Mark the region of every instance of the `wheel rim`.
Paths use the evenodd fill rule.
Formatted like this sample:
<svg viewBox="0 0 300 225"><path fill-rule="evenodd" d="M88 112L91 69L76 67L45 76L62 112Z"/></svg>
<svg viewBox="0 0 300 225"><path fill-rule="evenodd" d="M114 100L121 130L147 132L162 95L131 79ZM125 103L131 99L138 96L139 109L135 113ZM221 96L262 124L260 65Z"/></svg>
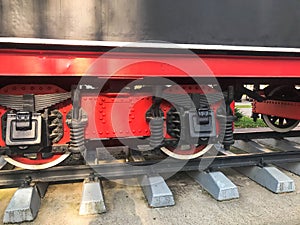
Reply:
<svg viewBox="0 0 300 225"><path fill-rule="evenodd" d="M40 155L39 154L37 159L30 159L25 157L19 156L9 157L11 156L3 156L3 159L7 162L17 167L24 168L22 169L37 170L46 169L54 166L60 163L66 159L70 154L71 153L66 153L62 154L56 154L46 159L42 159Z"/></svg>
<svg viewBox="0 0 300 225"><path fill-rule="evenodd" d="M282 133L287 132L293 129L298 126L299 122L300 121L285 118L273 116L266 115L262 115L262 117L264 121L268 126L269 127L273 130L277 132L278 132Z"/></svg>
<svg viewBox="0 0 300 225"><path fill-rule="evenodd" d="M213 146L213 144L208 144L210 145L201 145L196 147L192 145L190 150L183 150L180 148L170 149L166 147L161 147L161 149L163 152L171 157L178 159L187 160L196 158L201 156L211 149Z"/></svg>
<svg viewBox="0 0 300 225"><path fill-rule="evenodd" d="M7 162L2 155L0 158L0 169L2 169L7 163Z"/></svg>

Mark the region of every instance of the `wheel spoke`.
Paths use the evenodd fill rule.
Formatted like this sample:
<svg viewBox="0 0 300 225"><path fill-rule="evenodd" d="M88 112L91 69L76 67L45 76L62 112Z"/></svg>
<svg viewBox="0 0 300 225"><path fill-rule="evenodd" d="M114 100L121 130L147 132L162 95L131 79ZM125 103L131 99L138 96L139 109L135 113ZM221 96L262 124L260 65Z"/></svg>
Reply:
<svg viewBox="0 0 300 225"><path fill-rule="evenodd" d="M284 124L284 118L279 118L279 126L283 126Z"/></svg>
<svg viewBox="0 0 300 225"><path fill-rule="evenodd" d="M279 117L274 116L273 115L270 119L273 124L275 124L277 122L278 118Z"/></svg>

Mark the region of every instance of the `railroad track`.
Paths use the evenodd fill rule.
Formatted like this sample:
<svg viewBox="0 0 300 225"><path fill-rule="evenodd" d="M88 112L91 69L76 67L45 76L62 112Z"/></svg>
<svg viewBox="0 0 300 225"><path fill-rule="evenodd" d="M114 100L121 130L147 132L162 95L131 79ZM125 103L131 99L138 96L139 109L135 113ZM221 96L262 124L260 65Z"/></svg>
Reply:
<svg viewBox="0 0 300 225"><path fill-rule="evenodd" d="M137 157L135 156L125 161L116 160L106 161L100 161L96 164L86 165L57 166L52 168L38 171L32 171L19 169L7 170L0 170L0 188L15 187L23 186L17 191L29 188L33 191L39 189L39 196L42 196L46 189L45 187L41 189L39 184L47 184L53 182L65 182L85 180L84 187L84 191L87 185L94 185L93 190L98 194L95 201L94 196L88 200L83 191L83 196L81 214L100 213L105 211L104 201L102 195L101 185L99 185L99 180L108 179L115 179L138 178L143 189L150 206L155 207L169 206L175 204L172 193L169 189L161 176L165 174L174 174L179 171L185 171L206 189L212 196L218 200L225 200L239 197L237 187L219 170L225 168L233 168L247 176L273 192L277 193L294 191L295 187L292 180L280 171L274 165L281 167L294 173L300 176L300 129L283 134L273 132L266 130L260 130L260 131L248 129L246 134L245 130L236 130L234 135L236 142L229 152L225 150L220 146L216 144L209 155L204 155L202 158L186 161L167 158L145 160L141 155ZM87 210L88 205L97 202L103 206L101 210ZM24 221L24 217L17 220L6 220L10 222ZM216 183L221 183L222 188ZM220 190L216 192L216 186ZM32 206L28 206L33 212ZM32 219L36 216L37 215L32 215Z"/></svg>
<svg viewBox="0 0 300 225"><path fill-rule="evenodd" d="M17 187L29 179L33 182L50 182L80 180L84 179L93 173L100 178L115 179L126 178L157 173L170 173L180 171L207 170L215 170L224 168L250 166L263 166L268 164L277 163L277 164L284 163L300 162L300 146L298 152L296 146L300 143L290 141L283 138L295 138L300 137L300 130L291 131L287 133L276 133L267 129L259 132L255 129L248 129L246 134L245 130L239 130L234 135L235 140L253 143L253 141L259 145L254 139L268 139L273 138L279 141L284 139L289 149L285 150L281 149L276 149L276 151L271 151L270 149L258 150L254 147L251 153L248 149L244 151L240 143L233 148L239 148L239 153L232 153L236 151L226 151L218 146L212 150L213 152L209 155L198 159L186 161L169 158L165 161L164 158L158 160L128 161L123 163L119 160L103 161L98 164L69 166L58 166L43 170L33 171L16 169L14 170L0 170L0 188L11 187ZM267 144L260 144L265 148ZM274 145L273 149L277 148Z"/></svg>
<svg viewBox="0 0 300 225"><path fill-rule="evenodd" d="M251 153L244 154L226 155L210 156L199 159L187 161L169 159L165 161L157 160L150 160L142 162L129 162L125 163L115 162L111 162L98 165L59 166L39 171L17 170L8 170L0 171L0 188L14 187L18 187L27 181L34 182L57 182L83 180L92 174L101 179L122 179L136 177L144 175L172 173L182 171L206 170L211 171L226 168L253 166L262 166L270 164L276 164L300 162L300 151L288 151L286 152ZM208 165L201 168L201 164Z"/></svg>

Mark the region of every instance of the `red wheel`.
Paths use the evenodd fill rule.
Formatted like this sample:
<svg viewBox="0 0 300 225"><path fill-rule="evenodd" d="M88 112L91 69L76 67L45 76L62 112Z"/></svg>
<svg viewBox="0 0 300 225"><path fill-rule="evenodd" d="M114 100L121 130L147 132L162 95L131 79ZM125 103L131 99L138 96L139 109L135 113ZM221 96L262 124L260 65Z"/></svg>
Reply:
<svg viewBox="0 0 300 225"><path fill-rule="evenodd" d="M55 166L65 160L71 153L59 154L55 154L52 156L45 158L42 157L41 153L36 153L33 151L35 158L27 157L22 154L15 155L16 153L9 155L3 155L0 159L0 168L6 164L6 162L17 167L32 170L37 170L44 169ZM8 85L0 89L0 94L3 95L12 96L17 95L21 96L28 93L36 95L42 95L59 94L68 93L63 89L55 85L47 84L16 84L12 85ZM58 116L48 120L50 127L50 122L56 120L57 124L61 123L61 126L64 132L62 137L58 138L54 143L59 145L68 143L69 139L69 128L63 123L66 119L67 114L71 109L71 104L67 101L69 98L67 94L63 100L51 102L49 106L45 106L46 108L52 106L50 113L53 112L53 114ZM13 109L16 111L19 109L15 109L14 102L9 102L9 104L4 104L0 106L0 116L2 117L0 121L3 127L3 121L7 121L3 118L9 109ZM0 138L0 146L6 146L5 138ZM48 128L50 137L52 130L54 135L56 127ZM0 129L0 137L3 136L3 131L4 133L7 131ZM27 147L29 148L32 146L28 145ZM60 120L56 119L60 117ZM42 108L40 111L44 110Z"/></svg>

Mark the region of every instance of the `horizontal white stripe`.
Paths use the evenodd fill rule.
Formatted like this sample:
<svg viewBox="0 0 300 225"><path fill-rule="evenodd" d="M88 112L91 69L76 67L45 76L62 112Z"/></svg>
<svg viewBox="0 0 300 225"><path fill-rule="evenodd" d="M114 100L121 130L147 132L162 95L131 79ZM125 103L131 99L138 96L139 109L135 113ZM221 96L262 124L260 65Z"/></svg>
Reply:
<svg viewBox="0 0 300 225"><path fill-rule="evenodd" d="M154 43L156 42L124 42L102 41L78 40L53 39L26 38L5 37L0 37L0 44L3 43L34 44L57 45L82 46L108 47L119 47L142 48L150 48L173 49L180 49L203 50L210 50L233 51L238 51L261 52L296 53L300 53L300 48L295 48L273 47L251 46L244 46L222 45L215 45L193 44L177 44L160 42Z"/></svg>

